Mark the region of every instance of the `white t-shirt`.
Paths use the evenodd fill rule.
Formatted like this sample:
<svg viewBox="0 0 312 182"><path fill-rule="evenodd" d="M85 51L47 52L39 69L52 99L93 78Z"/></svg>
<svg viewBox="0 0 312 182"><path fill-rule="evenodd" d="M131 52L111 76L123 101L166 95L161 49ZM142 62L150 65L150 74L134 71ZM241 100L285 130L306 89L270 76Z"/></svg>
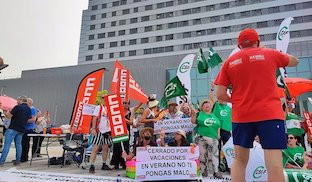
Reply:
<svg viewBox="0 0 312 182"><path fill-rule="evenodd" d="M103 133L105 133L111 131L109 121L107 117L106 109L107 108L101 105L99 105L94 109L93 116L99 117L100 107L102 107L102 110L101 119L98 127L100 132Z"/></svg>

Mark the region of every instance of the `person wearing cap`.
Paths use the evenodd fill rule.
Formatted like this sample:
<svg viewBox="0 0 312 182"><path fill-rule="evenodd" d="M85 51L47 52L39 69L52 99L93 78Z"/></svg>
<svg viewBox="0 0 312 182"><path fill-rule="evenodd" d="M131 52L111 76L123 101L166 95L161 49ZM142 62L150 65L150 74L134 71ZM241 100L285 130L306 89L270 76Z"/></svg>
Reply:
<svg viewBox="0 0 312 182"><path fill-rule="evenodd" d="M15 106L12 110L5 113L6 117L11 118L11 122L8 129L6 130L5 135L4 148L3 146L2 154L0 160L0 166L2 166L5 162L10 149L11 144L14 139L16 151L16 159L13 164L15 165L19 165L21 161L22 151L22 137L25 132L25 126L27 122L31 117L31 109L28 107L27 102L27 97L23 96L21 96L17 98L19 104Z"/></svg>
<svg viewBox="0 0 312 182"><path fill-rule="evenodd" d="M168 146L179 146L177 147L184 146L189 146L191 145L187 142L186 133L186 132L180 129L176 132L175 131L175 136L174 141L173 141L169 143L168 142ZM161 144L159 145L163 146L166 146L165 141L165 132L163 129L160 134Z"/></svg>
<svg viewBox="0 0 312 182"><path fill-rule="evenodd" d="M198 125L194 129L194 133L196 133L194 141L199 147L199 153L200 151L199 157L202 175L206 178L208 175L208 167L210 162L212 162L213 172L213 176L217 178L222 178L222 174L219 171L219 157L218 140L220 137L220 130L221 124L219 120L211 111L213 103L210 99L203 99L200 103L200 112L195 114L192 110L191 117L191 123Z"/></svg>
<svg viewBox="0 0 312 182"><path fill-rule="evenodd" d="M241 50L229 57L224 63L215 81L217 88L216 94L218 99L232 103L232 125L233 141L235 148L235 158L231 170L231 175L232 181L245 181L246 168L249 157L249 149L253 147L254 136L259 135L260 141L264 151L266 167L268 171L268 181L284 181L282 162L282 154L281 150L287 148L287 143L284 122L285 116L282 109L280 99L277 91L276 74L276 70L281 67L294 66L298 65L298 59L291 55L282 53L273 49L259 47L260 41L258 34L254 29L247 28L240 32L238 39L238 46ZM232 95L230 96L227 92L228 85L232 85Z"/></svg>
<svg viewBox="0 0 312 182"><path fill-rule="evenodd" d="M169 100L171 101L168 101L167 105L168 109L165 114L163 118L164 119L173 119L182 118L183 114L180 110L177 109L178 104L173 101Z"/></svg>
<svg viewBox="0 0 312 182"><path fill-rule="evenodd" d="M122 157L128 161L129 160L133 160L136 155L136 148L139 147L156 146L158 145L156 143L152 141L152 137L154 132L154 129L150 127L145 127L140 131L138 143L134 149L130 154L128 154L124 151L122 154Z"/></svg>
<svg viewBox="0 0 312 182"><path fill-rule="evenodd" d="M154 128L154 123L158 121L157 118L156 109L157 111L157 106L159 102L152 96L150 96L148 101L147 103L147 107L144 111L141 118L141 122L145 124L144 125L145 127L149 127Z"/></svg>

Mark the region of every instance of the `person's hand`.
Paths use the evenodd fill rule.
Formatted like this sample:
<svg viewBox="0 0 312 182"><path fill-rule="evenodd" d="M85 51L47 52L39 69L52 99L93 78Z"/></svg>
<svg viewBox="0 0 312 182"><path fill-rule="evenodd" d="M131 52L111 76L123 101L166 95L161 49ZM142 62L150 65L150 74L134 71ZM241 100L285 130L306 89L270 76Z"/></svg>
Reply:
<svg viewBox="0 0 312 182"><path fill-rule="evenodd" d="M161 139L164 139L165 137L165 130L163 129L161 129L160 136Z"/></svg>
<svg viewBox="0 0 312 182"><path fill-rule="evenodd" d="M211 83L211 89L214 89L215 85L214 84L214 80L212 80Z"/></svg>
<svg viewBox="0 0 312 182"><path fill-rule="evenodd" d="M124 150L122 153L122 157L126 160L127 156L127 154Z"/></svg>
<svg viewBox="0 0 312 182"><path fill-rule="evenodd" d="M97 135L96 129L92 129L92 135L95 136Z"/></svg>

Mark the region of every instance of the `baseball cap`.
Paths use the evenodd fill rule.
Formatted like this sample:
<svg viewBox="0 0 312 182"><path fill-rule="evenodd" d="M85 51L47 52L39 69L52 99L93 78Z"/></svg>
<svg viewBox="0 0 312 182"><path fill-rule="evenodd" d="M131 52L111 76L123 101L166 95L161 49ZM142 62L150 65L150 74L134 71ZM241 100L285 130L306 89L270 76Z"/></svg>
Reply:
<svg viewBox="0 0 312 182"><path fill-rule="evenodd" d="M257 31L255 29L249 28L245 28L247 29L242 30L239 35L238 40L238 45L242 47L247 47L251 46L259 41L259 37Z"/></svg>

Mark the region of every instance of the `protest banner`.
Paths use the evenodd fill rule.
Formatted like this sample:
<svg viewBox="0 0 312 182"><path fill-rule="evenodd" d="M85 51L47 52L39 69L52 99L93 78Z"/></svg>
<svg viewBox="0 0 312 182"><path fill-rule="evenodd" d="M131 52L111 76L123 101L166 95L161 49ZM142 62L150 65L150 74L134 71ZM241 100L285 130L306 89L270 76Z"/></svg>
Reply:
<svg viewBox="0 0 312 182"><path fill-rule="evenodd" d="M80 83L78 87L73 109L71 117L70 127L71 133L89 133L90 129L90 126L92 117L88 115L84 116L83 116L82 112L84 103L85 104L94 104L96 100L97 92L101 83L102 77L104 73L105 68L103 68L92 72L85 76Z"/></svg>
<svg viewBox="0 0 312 182"><path fill-rule="evenodd" d="M129 83L130 75L130 71L129 69L125 69L121 68L122 69L118 69L118 73L117 90L117 94L120 95L121 99L126 102L130 101L129 100Z"/></svg>
<svg viewBox="0 0 312 182"><path fill-rule="evenodd" d="M122 102L120 97L116 94L111 94L104 96L104 98L107 110L107 115L110 122L111 133L112 135L112 139L114 143L118 143L119 142L128 140L128 132L126 124L126 122L123 110Z"/></svg>
<svg viewBox="0 0 312 182"><path fill-rule="evenodd" d="M193 131L193 130L196 125L192 123L190 118L183 118L179 119L168 119L159 121L155 123L154 124L154 134L160 134L161 130L164 129L165 133L173 133L179 130L180 129L186 132L188 132Z"/></svg>
<svg viewBox="0 0 312 182"><path fill-rule="evenodd" d="M311 114L308 112L304 112L303 115L304 115L304 119L307 125L307 128L308 132L307 132L309 140L310 139L312 139L312 121Z"/></svg>
<svg viewBox="0 0 312 182"><path fill-rule="evenodd" d="M93 113L95 109L96 105L88 104L83 104L82 113L82 115L86 115L93 116Z"/></svg>
<svg viewBox="0 0 312 182"><path fill-rule="evenodd" d="M194 160L198 159L199 155L199 148L197 145L196 147L192 146L190 147L138 147L137 150L136 160L139 161L149 161L154 160L152 161L163 160L176 160L174 161L181 160Z"/></svg>
<svg viewBox="0 0 312 182"><path fill-rule="evenodd" d="M187 179L189 180L193 179L197 179L199 173L196 161L188 160L162 160L158 161L136 162L136 179L139 180L156 180L163 179L170 180Z"/></svg>

